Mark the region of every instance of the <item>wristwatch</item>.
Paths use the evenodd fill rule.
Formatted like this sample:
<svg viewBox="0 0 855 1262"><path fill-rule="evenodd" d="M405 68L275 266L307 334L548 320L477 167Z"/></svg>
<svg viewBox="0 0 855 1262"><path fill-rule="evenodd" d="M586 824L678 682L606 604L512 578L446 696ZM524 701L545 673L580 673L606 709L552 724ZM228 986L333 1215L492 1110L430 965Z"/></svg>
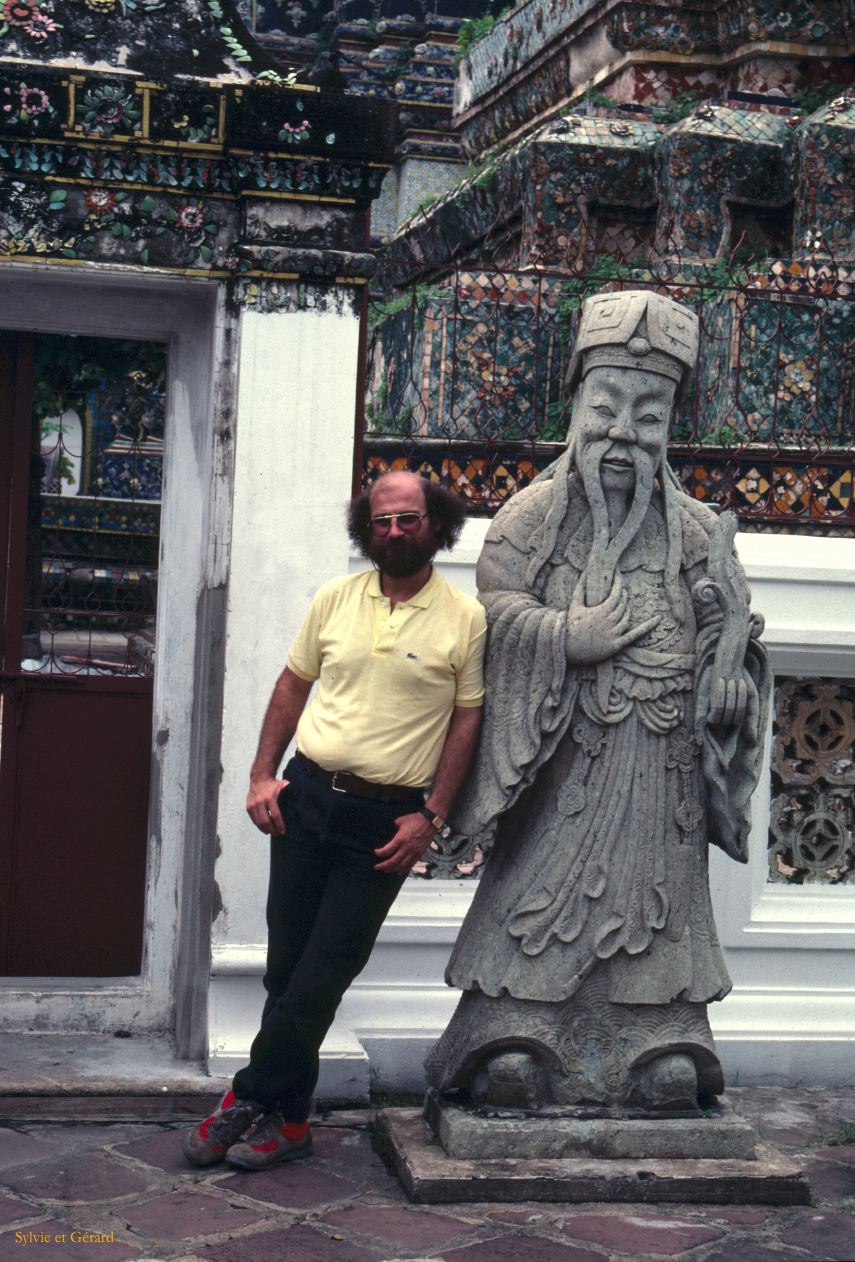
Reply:
<svg viewBox="0 0 855 1262"><path fill-rule="evenodd" d="M431 824L438 833L447 827L447 821L438 815L434 813L425 805L420 808L420 812Z"/></svg>

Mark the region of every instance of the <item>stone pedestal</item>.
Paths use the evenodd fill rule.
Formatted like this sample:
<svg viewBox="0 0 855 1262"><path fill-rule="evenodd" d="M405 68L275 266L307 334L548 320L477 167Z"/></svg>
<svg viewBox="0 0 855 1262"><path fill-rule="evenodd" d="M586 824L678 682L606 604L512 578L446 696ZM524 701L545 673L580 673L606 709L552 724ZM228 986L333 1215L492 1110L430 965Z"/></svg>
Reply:
<svg viewBox="0 0 855 1262"><path fill-rule="evenodd" d="M377 1130L408 1197L417 1203L538 1202L571 1203L593 1202L809 1204L811 1189L799 1168L756 1135L726 1102L708 1115L654 1119L639 1114L618 1116L619 1110L553 1110L541 1117L512 1116L511 1111L492 1110L496 1116L478 1116L431 1094L424 1110L388 1109L377 1114Z"/></svg>
<svg viewBox="0 0 855 1262"><path fill-rule="evenodd" d="M428 1090L424 1117L449 1157L467 1160L584 1158L589 1159L721 1159L754 1160L758 1136L724 1098L709 1110L662 1115L639 1109L567 1107L546 1109L533 1113L522 1110L466 1107L447 1101L433 1089Z"/></svg>

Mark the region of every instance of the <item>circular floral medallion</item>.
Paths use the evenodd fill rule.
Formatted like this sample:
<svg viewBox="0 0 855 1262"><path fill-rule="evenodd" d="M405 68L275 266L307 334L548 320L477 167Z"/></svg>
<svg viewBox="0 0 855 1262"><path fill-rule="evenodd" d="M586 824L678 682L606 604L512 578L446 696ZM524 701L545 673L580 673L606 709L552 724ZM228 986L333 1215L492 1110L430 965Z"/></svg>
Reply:
<svg viewBox="0 0 855 1262"><path fill-rule="evenodd" d="M122 86L114 84L101 84L88 89L76 109L78 123L87 131L109 136L118 131L132 132L139 122L141 115L140 104L136 97Z"/></svg>
<svg viewBox="0 0 855 1262"><path fill-rule="evenodd" d="M116 207L116 195L108 189L97 188L88 190L84 194L85 202L90 211L99 216L110 212Z"/></svg>
<svg viewBox="0 0 855 1262"><path fill-rule="evenodd" d="M33 38L38 39L45 39L51 33L57 29L56 24L52 19L40 13L35 13L24 28L27 34Z"/></svg>
<svg viewBox="0 0 855 1262"><path fill-rule="evenodd" d="M5 0L2 11L3 19L11 25L24 27L35 15L39 15L39 11L36 4L36 0Z"/></svg>
<svg viewBox="0 0 855 1262"><path fill-rule="evenodd" d="M42 113L50 109L50 102L46 93L40 89L22 84L19 90L19 95L22 110L31 117Z"/></svg>
<svg viewBox="0 0 855 1262"><path fill-rule="evenodd" d="M180 207L177 212L177 224L179 228L185 231L197 231L204 226L205 218L203 211L199 206L187 204Z"/></svg>

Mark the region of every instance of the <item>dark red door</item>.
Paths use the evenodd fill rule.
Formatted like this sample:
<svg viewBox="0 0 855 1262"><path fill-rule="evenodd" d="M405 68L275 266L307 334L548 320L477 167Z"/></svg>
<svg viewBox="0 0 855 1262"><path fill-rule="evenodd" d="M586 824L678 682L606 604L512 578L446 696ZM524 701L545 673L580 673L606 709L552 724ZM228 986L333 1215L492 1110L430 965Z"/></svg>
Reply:
<svg viewBox="0 0 855 1262"><path fill-rule="evenodd" d="M126 976L141 971L147 848L154 628L163 409L164 348L102 339L3 334L0 343L0 588L4 600L0 647L0 971L8 976Z"/></svg>

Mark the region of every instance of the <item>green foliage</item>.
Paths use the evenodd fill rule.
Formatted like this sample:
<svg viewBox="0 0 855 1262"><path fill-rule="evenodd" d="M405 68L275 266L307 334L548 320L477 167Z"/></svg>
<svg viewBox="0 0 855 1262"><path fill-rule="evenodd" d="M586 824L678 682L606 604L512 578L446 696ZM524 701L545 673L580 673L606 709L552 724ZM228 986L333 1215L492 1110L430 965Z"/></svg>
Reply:
<svg viewBox="0 0 855 1262"><path fill-rule="evenodd" d="M802 115L812 114L844 91L843 85L838 84L825 84L801 90L793 96L794 106L797 112Z"/></svg>
<svg viewBox="0 0 855 1262"><path fill-rule="evenodd" d="M692 430L689 424L681 420L675 420L672 424L670 432L670 440L676 442L685 442L690 440L692 434Z"/></svg>
<svg viewBox="0 0 855 1262"><path fill-rule="evenodd" d="M276 86L293 86L297 81L297 71L290 71L287 75L283 76L273 69L267 69L255 75L255 82L270 84Z"/></svg>
<svg viewBox="0 0 855 1262"><path fill-rule="evenodd" d="M33 409L36 419L59 416L68 408L80 409L82 399L93 389L103 387L124 390L132 373L142 374L158 389L164 389L166 365L165 349L162 344L67 335L62 337L45 336L37 340L34 369Z"/></svg>
<svg viewBox="0 0 855 1262"><path fill-rule="evenodd" d="M676 124L693 112L697 105L704 99L703 94L696 90L688 90L674 96L670 101L654 109L652 113L652 118L654 122L664 125L671 125Z"/></svg>
<svg viewBox="0 0 855 1262"><path fill-rule="evenodd" d="M570 403L559 399L547 404L544 413L543 424L538 434L539 440L546 442L565 442L570 425L571 411Z"/></svg>
<svg viewBox="0 0 855 1262"><path fill-rule="evenodd" d="M585 94L583 98L583 102L596 107L610 109L617 109L621 108L621 104L606 94L594 89L590 89Z"/></svg>
<svg viewBox="0 0 855 1262"><path fill-rule="evenodd" d="M827 1146L841 1146L855 1144L855 1123L849 1122L844 1122L836 1133L830 1138L826 1140Z"/></svg>
<svg viewBox="0 0 855 1262"><path fill-rule="evenodd" d="M714 263L700 266L695 274L696 286L687 290L681 300L691 305L701 305L735 289L742 289L749 283L750 275L747 264L749 259L741 259L738 255L730 259L719 259ZM768 259L760 258L751 263L752 270L763 270L768 267Z"/></svg>
<svg viewBox="0 0 855 1262"><path fill-rule="evenodd" d="M452 292L448 287L436 285L421 285L394 298L377 303L372 303L369 309L368 322L369 328L376 327L392 316L406 310L422 312L430 298L448 298L452 296Z"/></svg>
<svg viewBox="0 0 855 1262"><path fill-rule="evenodd" d="M735 426L724 424L717 429L706 433L700 436L699 440L702 445L728 447L741 446L746 440L745 435ZM672 438L676 436L672 432Z"/></svg>
<svg viewBox="0 0 855 1262"><path fill-rule="evenodd" d="M605 284L611 281L629 279L633 273L630 265L617 259L613 255L602 254L597 255L590 269L582 276L572 278L562 285L558 308L559 316L566 318L579 309L586 298L602 289Z"/></svg>
<svg viewBox="0 0 855 1262"><path fill-rule="evenodd" d="M496 18L489 12L478 18L465 19L459 29L457 36L457 56L460 61L467 56L473 45L488 34L495 24Z"/></svg>

